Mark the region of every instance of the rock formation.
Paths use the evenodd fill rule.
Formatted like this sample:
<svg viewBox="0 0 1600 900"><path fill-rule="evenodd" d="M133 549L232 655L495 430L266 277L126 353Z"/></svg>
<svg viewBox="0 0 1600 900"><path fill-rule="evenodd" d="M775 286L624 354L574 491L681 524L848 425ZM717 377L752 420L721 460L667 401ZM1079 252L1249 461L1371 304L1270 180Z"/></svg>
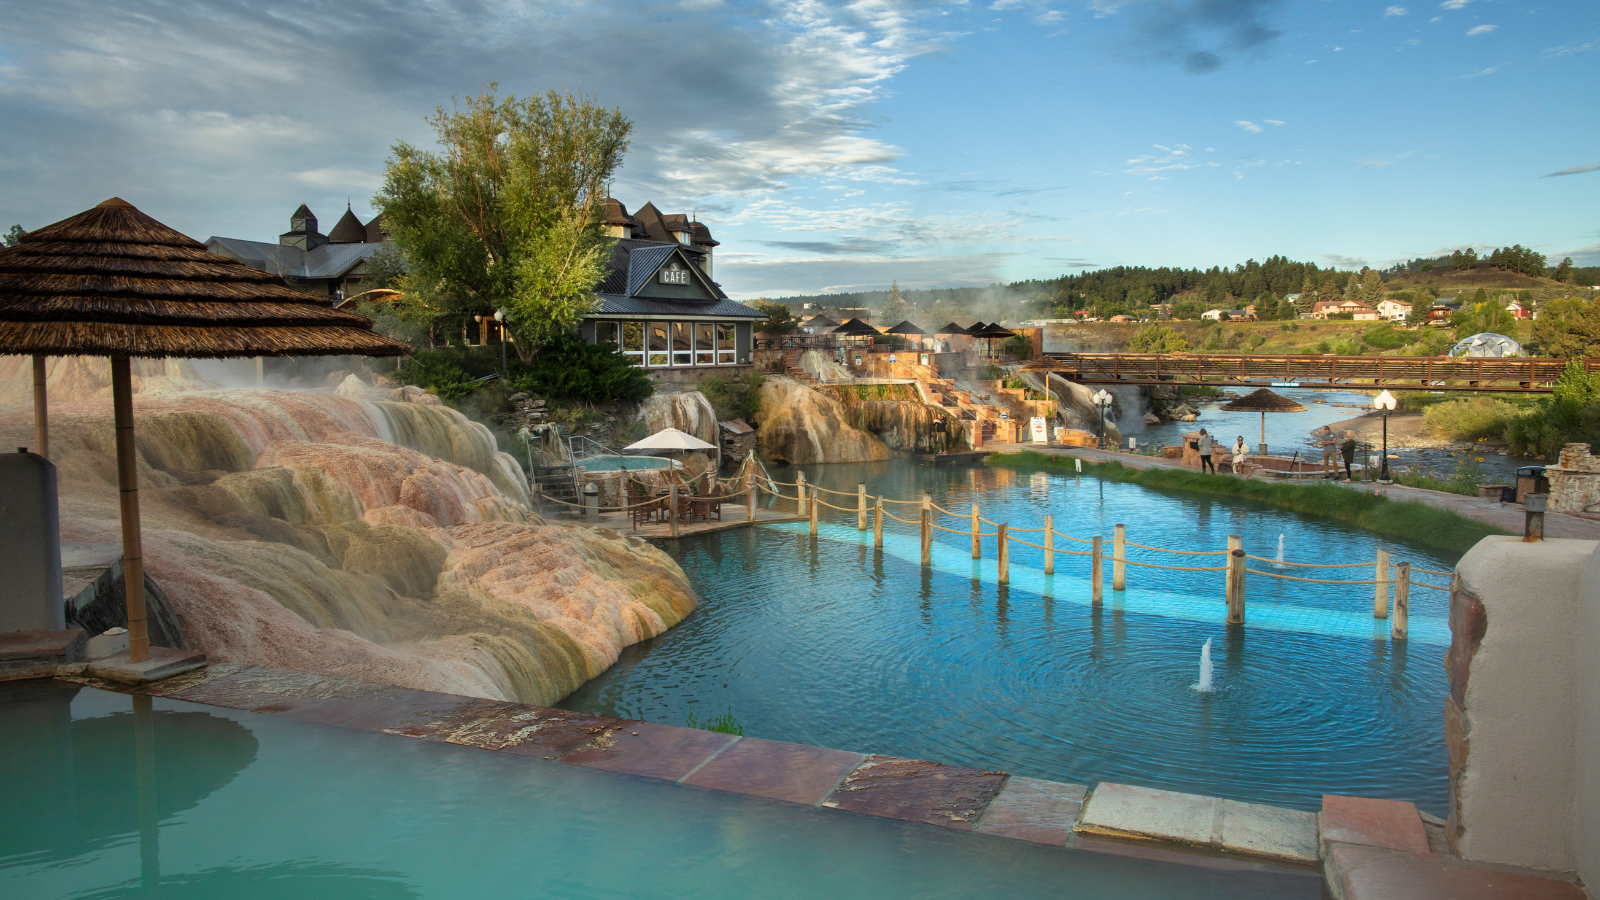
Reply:
<svg viewBox="0 0 1600 900"><path fill-rule="evenodd" d="M889 459L890 449L882 440L853 426L848 410L836 400L784 376L768 376L760 387L761 409L757 426L760 452L768 458L794 464L871 461Z"/></svg>
<svg viewBox="0 0 1600 900"><path fill-rule="evenodd" d="M185 642L218 660L261 664L492 698L551 704L613 663L623 647L665 631L694 609L697 601L681 570L667 555L643 542L600 529L543 524L530 510L525 480L512 457L498 451L489 430L416 391L365 392L345 381L339 394L264 390L139 394L135 400L146 566L178 614ZM51 396L51 454L60 474L63 539L113 543L120 540L111 410L91 380L76 398L66 384ZM31 394L0 418L0 435L14 447L31 442ZM20 393L8 378L4 397Z"/></svg>
<svg viewBox="0 0 1600 900"><path fill-rule="evenodd" d="M925 453L968 449L966 431L962 421L942 408L921 401L914 384L883 384L855 385L822 385L816 389L837 401L846 412L846 420L859 429L877 437L893 450Z"/></svg>
<svg viewBox="0 0 1600 900"><path fill-rule="evenodd" d="M709 443L716 444L718 440L717 416L709 400L700 391L686 391L666 392L659 391L642 402L639 414L652 434L668 428L675 428Z"/></svg>

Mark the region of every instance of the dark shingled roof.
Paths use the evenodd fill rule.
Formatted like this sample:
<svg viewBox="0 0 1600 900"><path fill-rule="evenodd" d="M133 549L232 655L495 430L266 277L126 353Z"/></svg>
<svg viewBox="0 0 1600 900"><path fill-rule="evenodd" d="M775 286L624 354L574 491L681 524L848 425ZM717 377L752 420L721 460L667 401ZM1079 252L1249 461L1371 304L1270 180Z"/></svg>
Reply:
<svg viewBox="0 0 1600 900"><path fill-rule="evenodd" d="M713 239L707 226L697 221L690 223L693 244L703 246L719 246L721 243Z"/></svg>
<svg viewBox="0 0 1600 900"><path fill-rule="evenodd" d="M409 346L373 332L371 321L359 314L331 309L331 300L291 289L277 276L207 252L202 244L160 223L116 197L85 212L26 234L16 246L0 249L0 354L21 354L207 358L320 355L404 355Z"/></svg>
<svg viewBox="0 0 1600 900"><path fill-rule="evenodd" d="M632 297L610 294L598 294L599 304L591 315L623 315L639 318L710 317L725 319L767 319L766 315L745 305L724 297L712 303L696 302L683 302Z"/></svg>
<svg viewBox="0 0 1600 900"><path fill-rule="evenodd" d="M381 243L386 238L382 226L382 214L380 213L367 223L365 227L366 233L366 242L371 243Z"/></svg>
<svg viewBox="0 0 1600 900"><path fill-rule="evenodd" d="M367 234L366 228L353 213L348 206L346 212L327 235L330 243L365 243Z"/></svg>
<svg viewBox="0 0 1600 900"><path fill-rule="evenodd" d="M604 225L633 226L634 220L628 215L625 205L613 198L607 197L604 201Z"/></svg>

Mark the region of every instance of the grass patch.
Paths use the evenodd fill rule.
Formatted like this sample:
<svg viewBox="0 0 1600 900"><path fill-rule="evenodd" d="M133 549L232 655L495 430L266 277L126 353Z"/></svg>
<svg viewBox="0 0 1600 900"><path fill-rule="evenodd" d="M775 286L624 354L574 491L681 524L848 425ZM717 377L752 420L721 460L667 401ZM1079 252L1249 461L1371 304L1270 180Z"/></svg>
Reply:
<svg viewBox="0 0 1600 900"><path fill-rule="evenodd" d="M694 712L690 710L686 723L686 727L734 735L743 736L743 728L735 719L730 707L722 716L703 721L698 720Z"/></svg>
<svg viewBox="0 0 1600 900"><path fill-rule="evenodd" d="M1519 405L1490 397L1473 397L1429 405L1424 412L1425 428L1429 435L1460 441L1476 440L1488 438L1500 439L1520 410Z"/></svg>
<svg viewBox="0 0 1600 900"><path fill-rule="evenodd" d="M1137 484L1147 488L1235 498L1286 509L1296 513L1349 523L1372 532L1397 537L1427 547L1462 555L1485 536L1511 533L1460 514L1413 501L1396 501L1361 490L1354 490L1329 484L1283 484L1169 469L1136 470L1116 462L1083 461L1084 472L1111 481ZM1073 471L1075 457L1047 455L1031 451L1008 454L991 454L984 462L995 467L1036 469L1063 472Z"/></svg>

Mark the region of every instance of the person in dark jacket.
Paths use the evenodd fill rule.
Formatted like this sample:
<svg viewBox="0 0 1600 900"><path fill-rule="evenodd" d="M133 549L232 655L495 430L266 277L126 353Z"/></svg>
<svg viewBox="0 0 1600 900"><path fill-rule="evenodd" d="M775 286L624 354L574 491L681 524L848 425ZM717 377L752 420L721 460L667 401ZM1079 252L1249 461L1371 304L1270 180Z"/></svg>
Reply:
<svg viewBox="0 0 1600 900"><path fill-rule="evenodd" d="M1346 431L1345 439L1339 446L1340 452L1346 472L1346 482L1353 481L1352 466L1357 445L1353 431Z"/></svg>
<svg viewBox="0 0 1600 900"><path fill-rule="evenodd" d="M1198 442L1198 449L1202 466L1202 472L1208 471L1215 475L1215 470L1212 459L1213 447L1213 440L1206 430L1202 428L1199 433Z"/></svg>

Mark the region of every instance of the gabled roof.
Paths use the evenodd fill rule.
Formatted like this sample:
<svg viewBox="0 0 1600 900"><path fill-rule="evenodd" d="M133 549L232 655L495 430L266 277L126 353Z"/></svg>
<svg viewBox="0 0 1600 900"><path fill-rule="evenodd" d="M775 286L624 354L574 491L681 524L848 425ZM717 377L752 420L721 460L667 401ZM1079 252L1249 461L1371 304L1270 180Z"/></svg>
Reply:
<svg viewBox="0 0 1600 900"><path fill-rule="evenodd" d="M291 214L291 218L299 218L306 217L315 218L315 216L305 204L301 204L294 213Z"/></svg>
<svg viewBox="0 0 1600 900"><path fill-rule="evenodd" d="M627 262L627 282L626 293L630 296L635 295L655 272L671 257L678 254L679 246L674 244L643 247L630 252ZM699 266L690 266L697 271Z"/></svg>
<svg viewBox="0 0 1600 900"><path fill-rule="evenodd" d="M254 264L252 268L287 277L306 279L332 279L342 277L376 252L382 244L374 243L324 244L309 251L279 244L211 236L206 243L206 249L215 254Z"/></svg>
<svg viewBox="0 0 1600 900"><path fill-rule="evenodd" d="M633 215L635 226L644 232L643 237L649 240L664 243L677 243L667 227L660 212L651 202L648 202Z"/></svg>
<svg viewBox="0 0 1600 900"><path fill-rule="evenodd" d="M380 213L367 223L365 227L366 231L366 240L370 243L380 243L386 238L382 226L382 214Z"/></svg>
<svg viewBox="0 0 1600 900"><path fill-rule="evenodd" d="M605 276L595 291L599 302L592 315L651 317L713 317L725 319L766 319L765 314L728 298L717 283L705 277L696 261L704 255L704 251L672 242L662 242L634 239L615 240ZM639 297L633 296L673 254L680 255L694 274L715 298L712 302Z"/></svg>

